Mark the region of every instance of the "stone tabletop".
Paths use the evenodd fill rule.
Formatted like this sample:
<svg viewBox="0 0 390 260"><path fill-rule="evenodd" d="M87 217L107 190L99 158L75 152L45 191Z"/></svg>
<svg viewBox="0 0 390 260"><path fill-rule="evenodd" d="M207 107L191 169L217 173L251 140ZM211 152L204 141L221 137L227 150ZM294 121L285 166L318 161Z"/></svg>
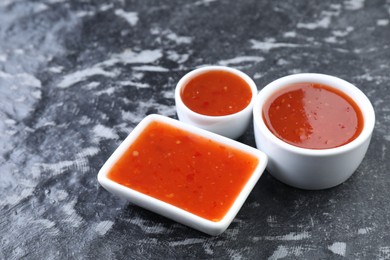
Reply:
<svg viewBox="0 0 390 260"><path fill-rule="evenodd" d="M31 1L25 0L0 0L0 259L172 259L176 258L217 259L390 259L390 0L301 1L209 0L190 1L168 0L153 1L131 0L82 0L76 1L54 0ZM353 83L369 97L376 112L376 125L369 150L361 165L350 179L335 188L319 191L305 191L284 185L265 172L226 232L219 236L211 237L136 206L107 192L96 181L97 172L109 156L145 115L155 113L175 118L174 89L177 82L185 73L203 65L224 65L242 70L255 81L259 90L268 83L282 76L303 72L316 72L337 76ZM255 147L252 125L238 141Z"/></svg>

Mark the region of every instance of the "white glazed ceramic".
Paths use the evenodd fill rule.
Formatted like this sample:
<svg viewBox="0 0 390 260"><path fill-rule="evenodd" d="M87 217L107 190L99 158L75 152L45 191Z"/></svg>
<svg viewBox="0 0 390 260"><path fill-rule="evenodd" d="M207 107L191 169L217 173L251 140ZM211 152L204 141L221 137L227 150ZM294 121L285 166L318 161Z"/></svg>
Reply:
<svg viewBox="0 0 390 260"><path fill-rule="evenodd" d="M238 212L241 207L262 174L267 164L267 156L262 152L254 148L225 137L206 131L170 118L158 115L149 115L141 121L105 163L98 174L98 181L105 189L112 193L122 197L139 206L147 209L203 232L212 235L217 235L225 231ZM156 121L165 123L175 127L206 138L225 145L248 153L258 158L259 163L246 184L225 216L219 222L214 222L198 216L182 209L127 187L121 185L107 178L107 174L116 162L132 144L146 127L151 123Z"/></svg>
<svg viewBox="0 0 390 260"><path fill-rule="evenodd" d="M257 147L267 154L269 158L267 169L272 175L281 181L289 185L300 188L313 190L329 188L340 184L349 178L355 171L363 159L368 148L375 123L375 113L372 105L364 93L353 85L342 79L327 75L308 73L306 74L297 74L284 77L274 81L263 88L259 93L255 102L253 114L254 118L254 131ZM362 132L355 140L345 145L336 148L316 150L297 147L289 144L283 141L272 134L263 121L262 112L262 108L265 101L276 92L288 85L301 82L315 82L327 85L340 90L352 98L360 108L363 114L364 124Z"/></svg>
<svg viewBox="0 0 390 260"><path fill-rule="evenodd" d="M252 117L252 112L253 104L257 94L257 89L256 85L250 77L244 73L236 69L223 66L206 66L194 70L183 76L176 86L175 93L176 110L179 120L209 131L234 139L236 139L244 133L248 126ZM252 97L251 101L246 108L236 113L224 116L209 116L200 114L189 109L183 102L180 95L183 89L191 79L199 75L208 71L212 71L217 70L227 71L236 75L245 80L252 90Z"/></svg>

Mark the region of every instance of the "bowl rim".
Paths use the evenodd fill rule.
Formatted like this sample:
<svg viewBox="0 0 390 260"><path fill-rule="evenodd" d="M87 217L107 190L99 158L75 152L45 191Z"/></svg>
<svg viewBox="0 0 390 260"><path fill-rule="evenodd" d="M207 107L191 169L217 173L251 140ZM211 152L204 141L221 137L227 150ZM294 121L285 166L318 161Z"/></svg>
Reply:
<svg viewBox="0 0 390 260"><path fill-rule="evenodd" d="M176 85L175 92L176 109L181 109L186 111L184 112L195 118L208 121L223 120L229 120L238 117L242 116L243 114L250 113L257 96L258 92L257 87L254 81L245 73L237 69L230 67L218 65L206 65L195 69L191 71L186 74L180 79ZM217 116L213 116L201 114L192 110L186 106L181 97L181 91L190 80L199 75L209 71L224 71L229 72L238 76L241 78L247 83L251 90L252 94L251 100L245 108L239 111L232 114Z"/></svg>
<svg viewBox="0 0 390 260"><path fill-rule="evenodd" d="M171 118L159 115L153 114L144 118L133 130L114 152L104 164L100 170L97 177L99 183L105 188L111 192L113 190L124 195L126 199L135 204L181 223L187 225L211 235L217 235L226 230L235 217L264 171L268 161L268 157L262 151L234 140L193 126ZM168 124L175 127L199 136L206 138L252 155L259 159L259 163L253 171L250 177L223 218L219 221L215 222L199 216L173 205L125 186L119 184L107 177L109 171L115 163L138 137L149 124L156 121ZM184 218L186 221L179 221Z"/></svg>
<svg viewBox="0 0 390 260"><path fill-rule="evenodd" d="M254 131L261 131L266 137L270 141L275 145L294 153L298 154L314 156L324 156L342 154L354 149L363 144L366 140L370 138L375 126L375 113L372 104L366 95L358 88L352 84L340 78L329 75L317 73L299 73L282 77L273 81L260 90L256 98L253 109L254 124L258 129ZM264 102L279 90L284 88L291 84L298 83L300 82L313 82L327 85L342 92L351 98L361 110L363 117L363 128L360 134L353 141L338 147L323 149L314 149L298 147L285 142L274 135L265 124L263 118L262 113Z"/></svg>

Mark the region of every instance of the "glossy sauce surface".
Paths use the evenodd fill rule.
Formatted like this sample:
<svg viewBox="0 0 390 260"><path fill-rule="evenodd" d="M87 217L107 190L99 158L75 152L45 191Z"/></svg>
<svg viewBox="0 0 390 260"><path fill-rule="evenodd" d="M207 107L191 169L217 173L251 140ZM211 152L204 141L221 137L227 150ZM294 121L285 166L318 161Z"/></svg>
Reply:
<svg viewBox="0 0 390 260"><path fill-rule="evenodd" d="M205 72L191 79L183 88L181 95L184 104L193 111L204 115L213 116L222 116L232 114L241 111L250 103L252 96L252 92L250 87L244 79L230 72L219 70Z"/></svg>
<svg viewBox="0 0 390 260"><path fill-rule="evenodd" d="M220 221L230 208L257 166L259 162L257 158L247 153L160 122L152 122L141 134L117 162L108 174L108 178L118 183L183 209L206 219L213 221Z"/></svg>
<svg viewBox="0 0 390 260"><path fill-rule="evenodd" d="M325 149L334 148L348 143L352 141L361 133L363 126L363 119L362 112L354 101L346 94L329 86L316 83L298 83L287 86L282 90L273 95L265 104L262 112L265 123L272 133L282 140L288 143L299 147L313 149Z"/></svg>

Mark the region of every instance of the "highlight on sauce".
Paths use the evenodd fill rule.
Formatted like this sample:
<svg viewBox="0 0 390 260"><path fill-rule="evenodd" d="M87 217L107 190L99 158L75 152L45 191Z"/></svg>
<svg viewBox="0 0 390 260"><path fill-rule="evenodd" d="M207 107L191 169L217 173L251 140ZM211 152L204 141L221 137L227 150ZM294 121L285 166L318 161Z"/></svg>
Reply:
<svg viewBox="0 0 390 260"><path fill-rule="evenodd" d="M317 83L304 82L289 85L275 94L267 100L263 107L262 115L266 125L271 132L280 139L288 143L299 147L311 149L326 149L338 147L346 144L357 138L361 132L363 127L363 118L361 110L355 102L346 94L329 86Z"/></svg>
<svg viewBox="0 0 390 260"><path fill-rule="evenodd" d="M216 222L221 220L228 211L256 168L259 162L258 158L240 150L222 144L161 122L151 122L111 169L106 177L120 184L185 210L206 219Z"/></svg>
<svg viewBox="0 0 390 260"><path fill-rule="evenodd" d="M236 113L244 109L248 106L252 98L252 92L250 87L246 81L237 75L227 71L219 70L214 70L205 72L192 78L182 89L181 96L184 104L191 110L200 114L211 116L223 116Z"/></svg>

